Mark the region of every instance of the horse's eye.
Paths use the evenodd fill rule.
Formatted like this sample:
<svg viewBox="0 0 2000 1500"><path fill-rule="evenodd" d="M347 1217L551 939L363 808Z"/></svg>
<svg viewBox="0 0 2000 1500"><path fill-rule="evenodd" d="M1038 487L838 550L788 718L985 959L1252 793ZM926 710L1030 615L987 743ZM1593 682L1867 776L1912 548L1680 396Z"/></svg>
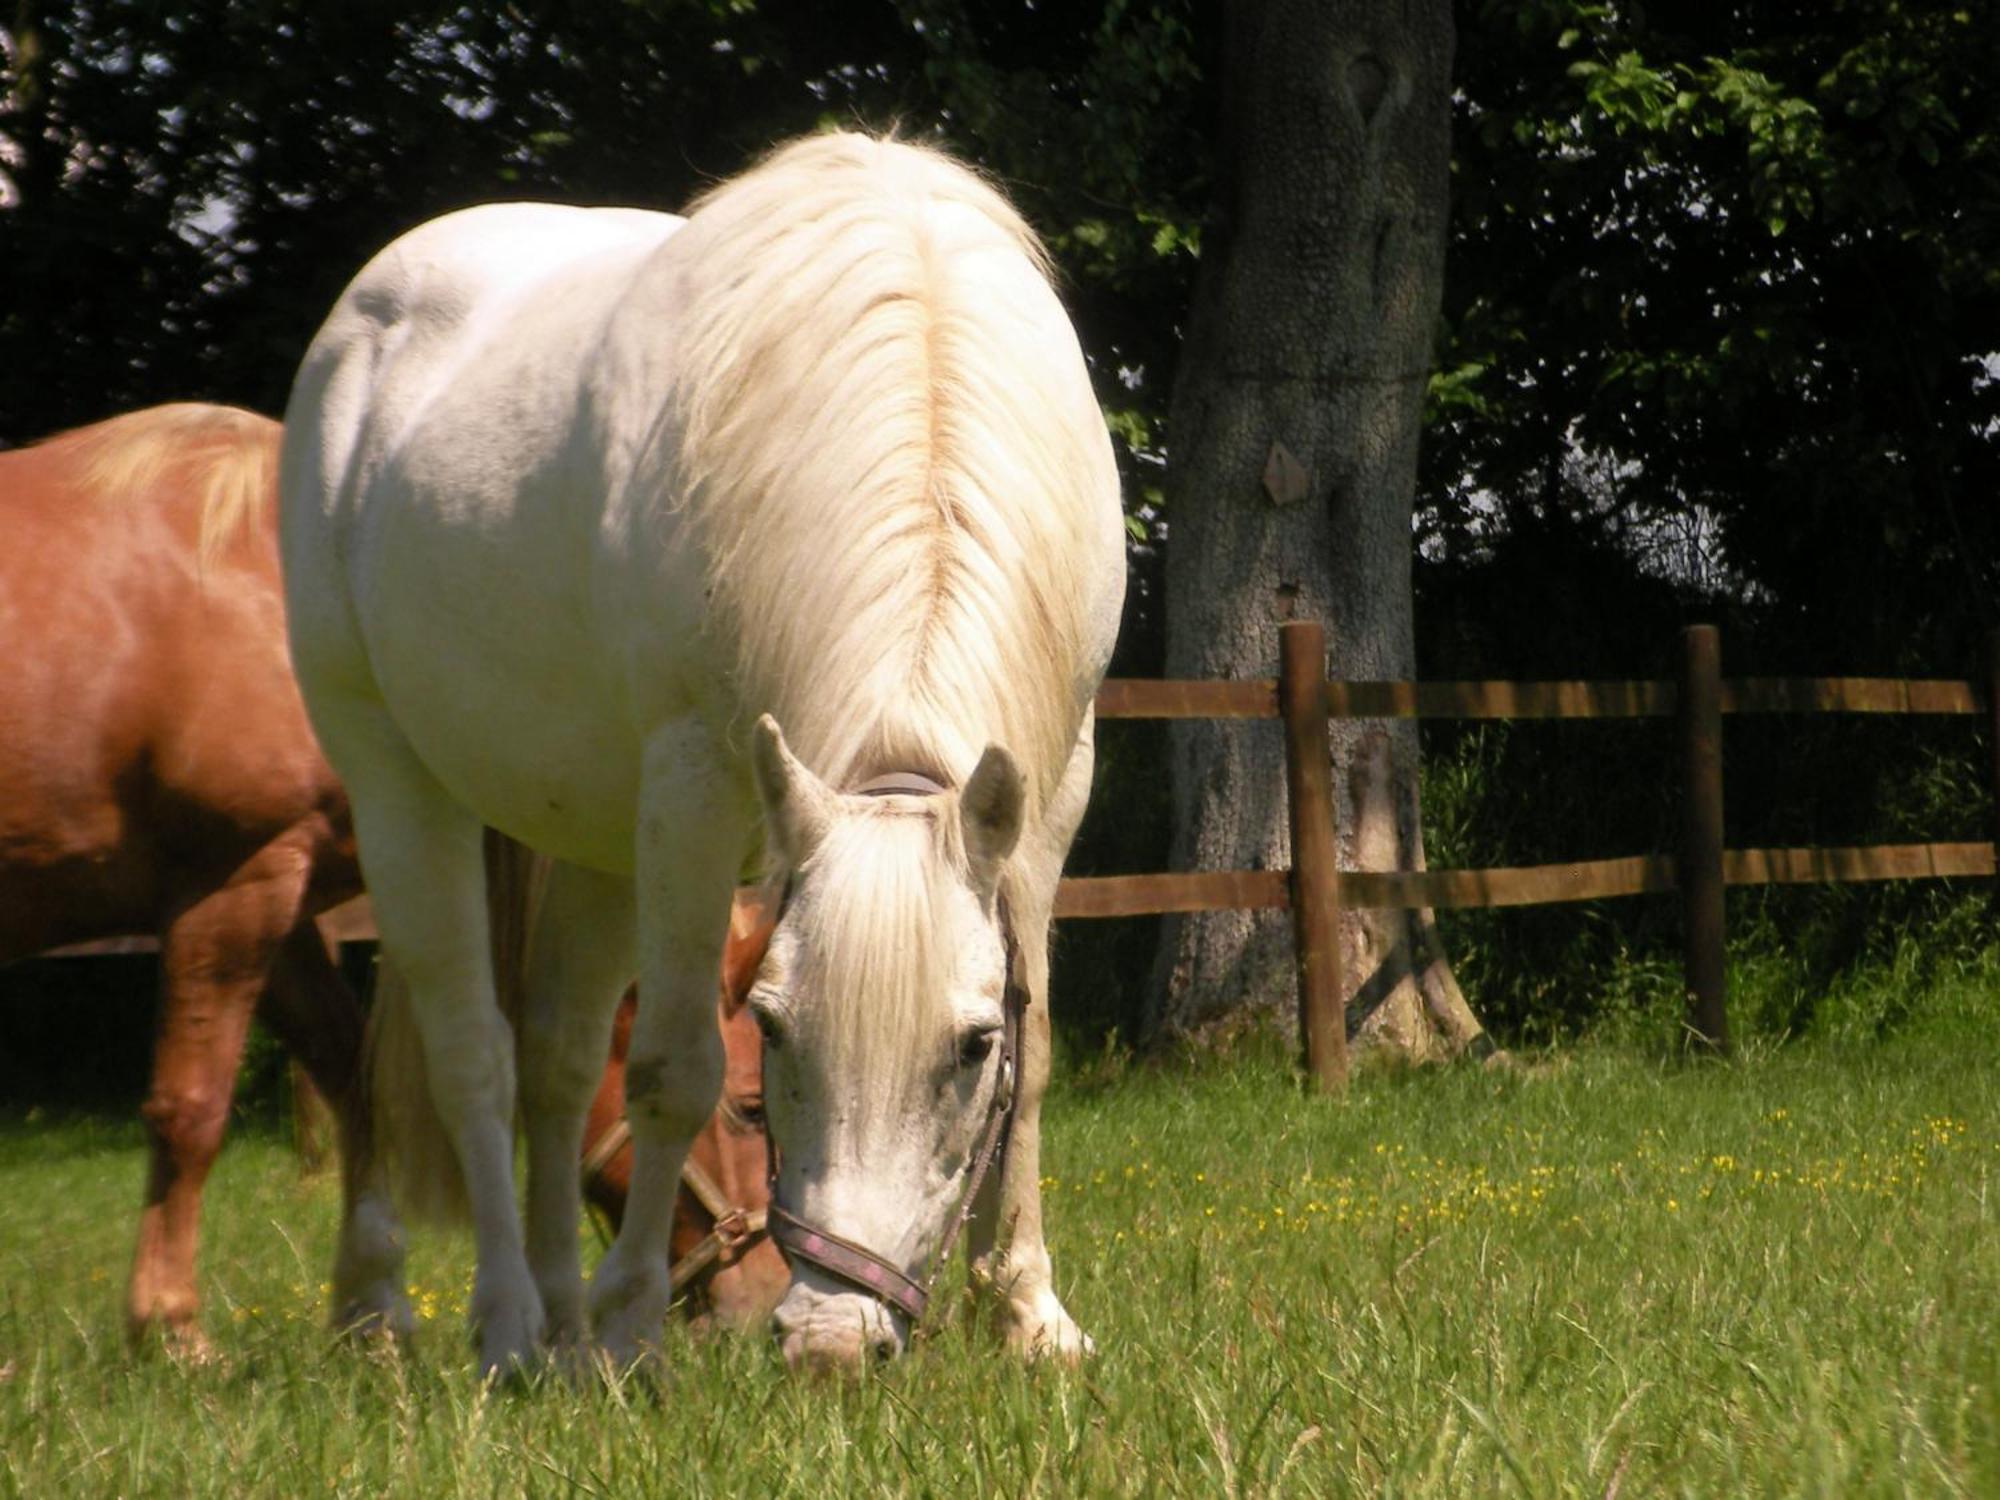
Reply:
<svg viewBox="0 0 2000 1500"><path fill-rule="evenodd" d="M769 1012L757 1008L752 1014L765 1050L777 1050L782 1042L782 1031Z"/></svg>
<svg viewBox="0 0 2000 1500"><path fill-rule="evenodd" d="M969 1069L980 1065L990 1053L994 1040L994 1032L990 1030L979 1030L968 1033L961 1038L958 1050L958 1060L960 1067Z"/></svg>

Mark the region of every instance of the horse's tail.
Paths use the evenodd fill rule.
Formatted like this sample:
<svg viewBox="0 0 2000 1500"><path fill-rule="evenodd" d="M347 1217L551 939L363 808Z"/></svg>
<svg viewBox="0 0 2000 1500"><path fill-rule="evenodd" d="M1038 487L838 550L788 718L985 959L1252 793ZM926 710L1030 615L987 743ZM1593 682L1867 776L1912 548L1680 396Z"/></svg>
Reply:
<svg viewBox="0 0 2000 1500"><path fill-rule="evenodd" d="M375 997L369 1018L363 1074L369 1094L364 1106L370 1115L381 1161L396 1200L404 1215L413 1222L458 1223L469 1218L468 1198L456 1150L432 1101L422 1044L403 977L386 958L378 966ZM546 884L551 861L489 828L485 843L489 927L497 1001L518 1049L529 943Z"/></svg>

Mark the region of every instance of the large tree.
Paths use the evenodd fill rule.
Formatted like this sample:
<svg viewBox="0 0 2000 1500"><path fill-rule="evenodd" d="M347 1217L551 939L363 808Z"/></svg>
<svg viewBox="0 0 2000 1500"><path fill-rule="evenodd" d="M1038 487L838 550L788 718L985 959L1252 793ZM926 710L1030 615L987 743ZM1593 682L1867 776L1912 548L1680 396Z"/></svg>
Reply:
<svg viewBox="0 0 2000 1500"><path fill-rule="evenodd" d="M1166 673L1184 678L1273 676L1279 622L1312 618L1327 624L1333 677L1382 679L1414 676L1411 527L1418 439L1441 299L1448 196L1453 25L1449 0L1245 0L1225 13L1223 164L1169 419ZM1187 724L1174 734L1175 868L1277 868L1289 863L1280 738L1270 724ZM1341 932L1351 1028L1418 1057L1461 1049L1480 1034L1439 951L1428 912L1349 912ZM1287 929L1269 914L1230 913L1170 920L1164 929L1156 1029L1186 1032L1292 993ZM1416 736L1409 723L1337 722L1333 738L1339 850L1348 868L1421 868Z"/></svg>

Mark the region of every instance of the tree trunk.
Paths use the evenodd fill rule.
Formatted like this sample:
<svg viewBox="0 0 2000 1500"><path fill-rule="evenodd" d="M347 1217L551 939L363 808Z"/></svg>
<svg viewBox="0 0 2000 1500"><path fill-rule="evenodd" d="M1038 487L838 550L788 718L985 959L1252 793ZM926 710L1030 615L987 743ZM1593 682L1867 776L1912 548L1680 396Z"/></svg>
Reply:
<svg viewBox="0 0 2000 1500"><path fill-rule="evenodd" d="M1298 617L1325 621L1333 678L1412 678L1411 522L1419 427L1441 295L1448 189L1452 22L1449 0L1243 0L1226 8L1223 169L1172 403L1166 517L1167 676L1274 677L1279 622ZM1171 750L1176 814L1173 868L1284 868L1289 862L1281 735L1273 723L1176 724ZM1350 1035L1417 1059L1453 1054L1482 1036L1439 950L1430 912L1348 912L1341 935ZM1167 920L1154 984L1153 1034L1200 1033L1297 993L1284 914L1225 913ZM1332 746L1340 857L1346 869L1423 868L1413 723L1335 721Z"/></svg>

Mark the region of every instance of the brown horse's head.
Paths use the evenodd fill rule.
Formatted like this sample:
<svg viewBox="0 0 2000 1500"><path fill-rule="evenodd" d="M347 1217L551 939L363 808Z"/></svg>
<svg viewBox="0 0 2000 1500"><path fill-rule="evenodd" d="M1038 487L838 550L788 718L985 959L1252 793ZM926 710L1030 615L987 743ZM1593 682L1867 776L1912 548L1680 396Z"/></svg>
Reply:
<svg viewBox="0 0 2000 1500"><path fill-rule="evenodd" d="M683 1289L680 1305L697 1323L715 1322L742 1330L763 1324L783 1294L790 1276L783 1255L761 1229L768 1194L760 1035L745 1001L763 958L773 924L758 891L738 891L723 955L717 1013L724 1046L724 1079L719 1105L693 1142L677 1201L671 1252L676 1267L695 1257L701 1262ZM622 1221L631 1168L631 1146L626 1141L599 1163L596 1143L622 1139L624 1069L636 994L628 991L619 1008L609 1062L586 1124L586 1196L615 1226Z"/></svg>

